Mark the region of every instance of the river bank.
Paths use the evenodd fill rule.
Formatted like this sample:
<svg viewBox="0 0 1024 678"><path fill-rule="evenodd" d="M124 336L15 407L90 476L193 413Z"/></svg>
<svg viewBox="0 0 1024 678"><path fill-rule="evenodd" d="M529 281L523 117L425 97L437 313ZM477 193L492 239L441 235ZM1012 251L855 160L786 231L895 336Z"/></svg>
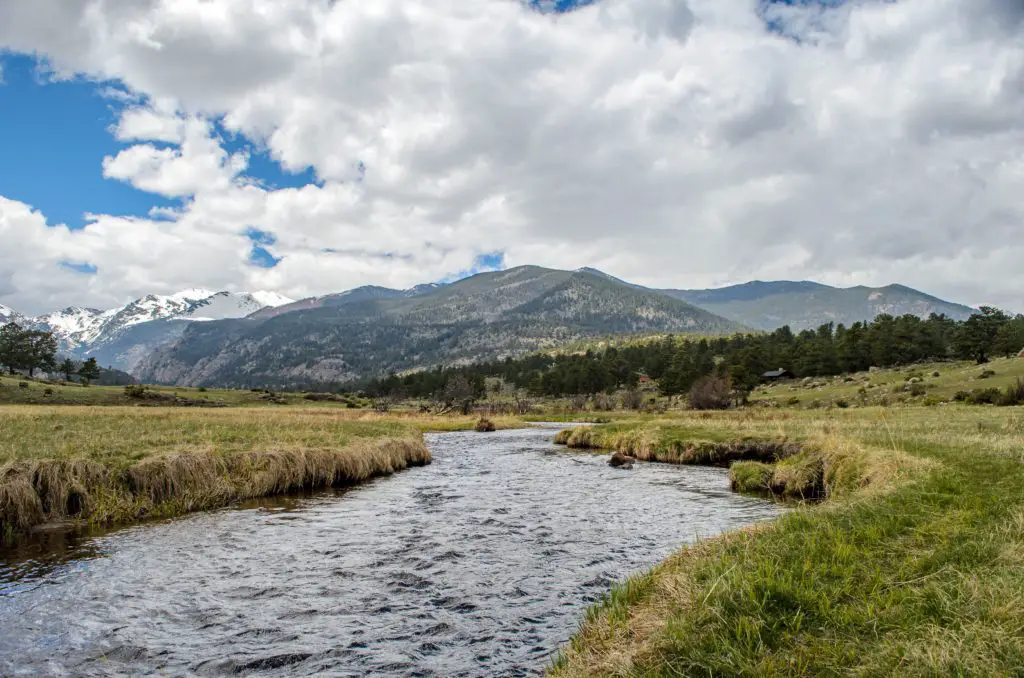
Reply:
<svg viewBox="0 0 1024 678"><path fill-rule="evenodd" d="M577 634L550 671L555 676L634 675L950 675L1013 675L1024 662L1024 491L1024 421L1020 411L951 407L832 411L826 413L779 411L681 415L671 420L593 430L590 441L637 449L637 441L647 441L650 450L673 450L679 439L717 441L750 438L795 441L826 453L822 460L832 481L824 503L797 509L768 525L706 541L676 553L649 572L622 582L601 604L591 609Z"/></svg>
<svg viewBox="0 0 1024 678"><path fill-rule="evenodd" d="M41 525L64 521L109 525L218 507L243 499L350 484L430 462L431 458L422 438L422 430L472 427L473 419L383 418L370 414L350 415L340 410L320 409L274 411L263 409L186 410L169 408L0 406L0 541L8 542Z"/></svg>

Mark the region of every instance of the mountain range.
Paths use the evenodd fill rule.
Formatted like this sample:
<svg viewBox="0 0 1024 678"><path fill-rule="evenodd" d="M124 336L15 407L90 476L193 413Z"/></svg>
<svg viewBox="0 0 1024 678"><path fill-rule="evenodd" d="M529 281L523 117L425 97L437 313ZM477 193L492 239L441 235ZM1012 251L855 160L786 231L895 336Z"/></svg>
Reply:
<svg viewBox="0 0 1024 678"><path fill-rule="evenodd" d="M784 281L770 282L754 281L738 285L716 289L690 290L667 289L662 292L754 329L773 330L786 324L794 331L816 328L827 322L849 325L858 321L869 321L882 314L895 316L914 315L925 318L933 313L946 315L957 320L967 319L975 309L946 301L905 286L896 284L878 288L864 287L837 288L809 281Z"/></svg>
<svg viewBox="0 0 1024 678"><path fill-rule="evenodd" d="M624 285L590 273L526 266L498 272L482 273L448 285L424 286L402 291L372 286L302 301L237 320L191 326L180 341L153 352L139 367L140 379L187 385L221 384L241 387L259 385L281 386L347 381L391 370L400 371L442 364L458 364L536 351L585 338L605 335L677 332L724 334L742 329L740 325L655 291Z"/></svg>
<svg viewBox="0 0 1024 678"><path fill-rule="evenodd" d="M100 364L131 372L142 358L156 348L179 338L190 323L244 317L264 308L292 303L291 299L272 292L237 293L190 289L171 295L148 295L117 308L106 310L78 307L70 307L37 317L29 317L0 305L0 323L17 322L25 327L54 333L62 353L79 358L96 357Z"/></svg>
<svg viewBox="0 0 1024 678"><path fill-rule="evenodd" d="M831 322L849 324L885 313L894 315L943 313L958 320L968 317L973 310L902 286L836 288L812 282L755 282L709 290L648 289L591 269L566 271L527 266L502 271L483 273L449 284L428 284L405 290L371 286L295 301L270 292L238 293L194 289L167 296L150 295L107 311L73 307L31 319L0 305L0 324L11 321L56 333L63 352L79 357L96 357L100 363L128 371L143 380L184 385L287 386L347 381L381 373L510 356L594 337L628 334L682 333L715 335L750 329L771 330L786 324L796 331Z"/></svg>

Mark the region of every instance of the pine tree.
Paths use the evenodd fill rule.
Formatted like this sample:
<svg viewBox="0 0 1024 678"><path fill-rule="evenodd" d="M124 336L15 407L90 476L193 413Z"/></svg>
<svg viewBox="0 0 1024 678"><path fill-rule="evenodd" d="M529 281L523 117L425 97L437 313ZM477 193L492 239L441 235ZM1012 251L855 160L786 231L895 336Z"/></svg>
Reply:
<svg viewBox="0 0 1024 678"><path fill-rule="evenodd" d="M100 370L95 358L89 358L79 367L78 374L84 386L88 386L90 382L100 378Z"/></svg>
<svg viewBox="0 0 1024 678"><path fill-rule="evenodd" d="M0 364L7 369L10 374L14 374L16 369L22 369L27 362L25 339L26 331L16 323L12 322L0 328Z"/></svg>
<svg viewBox="0 0 1024 678"><path fill-rule="evenodd" d="M59 367L60 372L64 375L66 381L72 381L73 377L77 372L77 368L75 362L69 357L62 361Z"/></svg>

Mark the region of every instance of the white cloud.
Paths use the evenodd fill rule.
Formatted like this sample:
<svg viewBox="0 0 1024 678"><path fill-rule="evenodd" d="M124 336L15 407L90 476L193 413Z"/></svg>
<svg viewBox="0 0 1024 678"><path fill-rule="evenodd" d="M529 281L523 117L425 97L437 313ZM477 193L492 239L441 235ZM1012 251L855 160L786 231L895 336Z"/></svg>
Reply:
<svg viewBox="0 0 1024 678"><path fill-rule="evenodd" d="M568 268L592 264L624 278L659 286L700 286L763 278L812 278L834 283L882 284L898 281L967 303L994 302L1024 311L1020 187L1024 170L1024 12L1016 0L856 0L836 9L777 5L764 17L795 40L768 32L753 0L604 0L569 15L538 14L511 0L379 0L372 2L313 0L41 0L0 5L0 47L47 55L57 73L113 79L149 100L128 110L112 133L135 144L96 169L148 192L187 199L173 222L99 217L80 234L46 227L22 205L1 202L0 218L41 234L20 238L0 269L0 299L10 306L86 302L190 286L275 289L294 297L367 283L407 286L465 269L483 252L504 251L509 265L532 263ZM290 170L313 168L324 185L271 191L245 178L247 157L228 153L207 121L217 118L229 132L247 135ZM249 226L275 233L276 269L248 266ZM86 281L50 273L72 242L99 272Z"/></svg>

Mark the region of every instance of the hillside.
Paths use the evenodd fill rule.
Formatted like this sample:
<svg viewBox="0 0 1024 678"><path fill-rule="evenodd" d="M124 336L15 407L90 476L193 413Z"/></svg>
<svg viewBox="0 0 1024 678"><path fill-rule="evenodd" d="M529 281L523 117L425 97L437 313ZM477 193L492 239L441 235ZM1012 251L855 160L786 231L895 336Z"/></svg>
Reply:
<svg viewBox="0 0 1024 678"><path fill-rule="evenodd" d="M932 313L943 314L958 320L966 319L974 311L966 306L945 301L902 285L891 285L879 288L863 287L837 288L809 281L782 281L770 282L754 281L749 283L716 289L696 290L660 290L666 294L751 328L769 330L788 325L795 331L816 328L827 322L849 325L855 322L870 320L881 314L897 316L910 314L925 318Z"/></svg>
<svg viewBox="0 0 1024 678"><path fill-rule="evenodd" d="M528 266L497 272L479 274L449 285L422 287L406 292L373 288L298 302L290 312L284 308L243 319L189 325L178 343L155 352L140 365L137 374L142 380L185 385L270 386L344 381L387 372L482 360L534 351L593 336L663 332L721 334L742 329L737 324L660 293L619 283L587 272L570 272Z"/></svg>

